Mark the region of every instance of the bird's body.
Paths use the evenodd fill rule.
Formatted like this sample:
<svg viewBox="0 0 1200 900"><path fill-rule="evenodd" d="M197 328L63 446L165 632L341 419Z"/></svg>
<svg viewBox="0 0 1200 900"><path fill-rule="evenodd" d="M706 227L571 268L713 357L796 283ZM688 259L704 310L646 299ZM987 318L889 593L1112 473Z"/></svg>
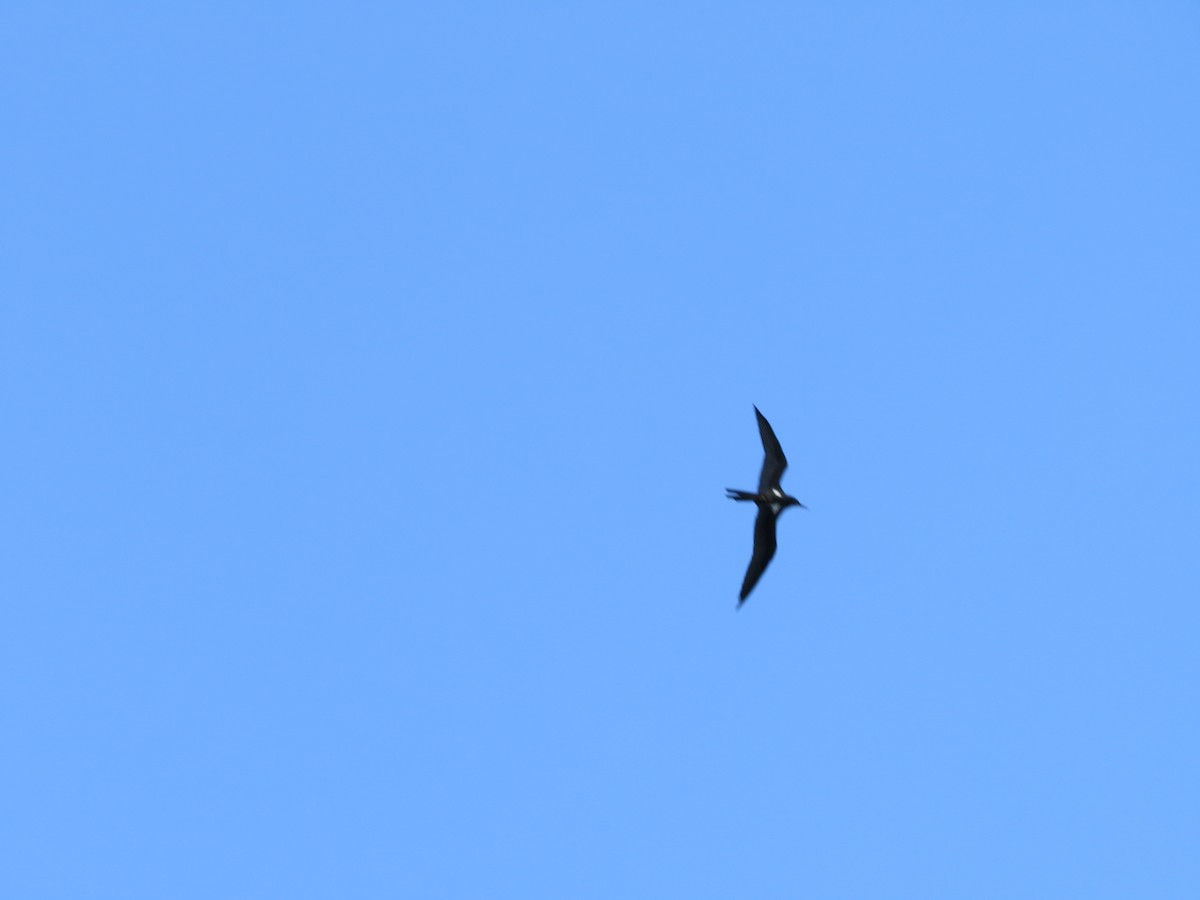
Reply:
<svg viewBox="0 0 1200 900"><path fill-rule="evenodd" d="M786 494L779 485L788 464L779 442L766 418L754 407L764 450L764 458L757 493L727 488L727 497L739 501L753 501L758 508L754 532L754 549L739 596L739 608L744 602L776 552L776 522L783 510L793 505L805 508L797 499Z"/></svg>

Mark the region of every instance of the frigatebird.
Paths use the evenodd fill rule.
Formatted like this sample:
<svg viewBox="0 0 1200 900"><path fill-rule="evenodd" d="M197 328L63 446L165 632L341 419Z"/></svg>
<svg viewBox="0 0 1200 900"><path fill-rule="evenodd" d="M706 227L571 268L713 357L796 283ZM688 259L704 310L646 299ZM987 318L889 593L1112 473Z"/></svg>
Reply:
<svg viewBox="0 0 1200 900"><path fill-rule="evenodd" d="M764 451L764 458L757 493L727 488L727 496L737 501L753 501L759 509L755 523L753 553L740 591L738 609L743 604L776 552L776 520L783 510L792 505L807 508L798 499L784 493L779 484L788 463L780 444L768 421L755 405L755 410Z"/></svg>

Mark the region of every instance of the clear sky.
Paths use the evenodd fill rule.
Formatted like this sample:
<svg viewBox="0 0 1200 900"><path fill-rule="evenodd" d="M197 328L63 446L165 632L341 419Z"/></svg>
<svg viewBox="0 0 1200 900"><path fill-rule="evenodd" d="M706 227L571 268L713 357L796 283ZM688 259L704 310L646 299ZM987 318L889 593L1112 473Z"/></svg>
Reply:
<svg viewBox="0 0 1200 900"><path fill-rule="evenodd" d="M1200 896L1200 246L1200 7L1184 2L1023 4L885 3L17 3L0 10L2 544L0 574L0 895L27 900L306 898L1175 898ZM752 403L768 415L792 463L783 484L811 508L782 515L777 556L742 611L734 608L751 547L753 509L726 500L725 487L754 487L762 459Z"/></svg>

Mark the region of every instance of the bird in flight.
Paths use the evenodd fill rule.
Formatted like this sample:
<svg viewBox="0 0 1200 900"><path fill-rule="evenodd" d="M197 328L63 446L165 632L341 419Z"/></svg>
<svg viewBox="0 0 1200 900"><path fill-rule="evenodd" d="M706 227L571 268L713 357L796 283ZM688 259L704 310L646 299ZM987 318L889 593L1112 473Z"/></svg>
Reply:
<svg viewBox="0 0 1200 900"><path fill-rule="evenodd" d="M768 421L755 405L755 411L764 451L764 458L757 493L727 488L727 497L737 501L753 501L758 508L755 524L753 553L740 591L738 609L742 605L760 578L776 551L776 521L783 510L790 506L806 507L797 499L784 493L779 484L788 463L780 444Z"/></svg>

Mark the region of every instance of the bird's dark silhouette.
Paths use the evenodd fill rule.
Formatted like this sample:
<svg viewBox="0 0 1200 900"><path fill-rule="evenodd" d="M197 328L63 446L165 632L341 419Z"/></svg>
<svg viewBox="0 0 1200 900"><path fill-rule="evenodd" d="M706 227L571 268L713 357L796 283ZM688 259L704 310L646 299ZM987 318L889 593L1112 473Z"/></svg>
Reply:
<svg viewBox="0 0 1200 900"><path fill-rule="evenodd" d="M740 590L738 608L743 604L776 552L776 521L782 511L791 505L807 508L797 499L784 493L779 484L788 464L780 444L768 421L755 405L755 411L764 451L764 458L757 493L727 488L727 496L737 501L753 501L758 508L755 524L753 553Z"/></svg>

